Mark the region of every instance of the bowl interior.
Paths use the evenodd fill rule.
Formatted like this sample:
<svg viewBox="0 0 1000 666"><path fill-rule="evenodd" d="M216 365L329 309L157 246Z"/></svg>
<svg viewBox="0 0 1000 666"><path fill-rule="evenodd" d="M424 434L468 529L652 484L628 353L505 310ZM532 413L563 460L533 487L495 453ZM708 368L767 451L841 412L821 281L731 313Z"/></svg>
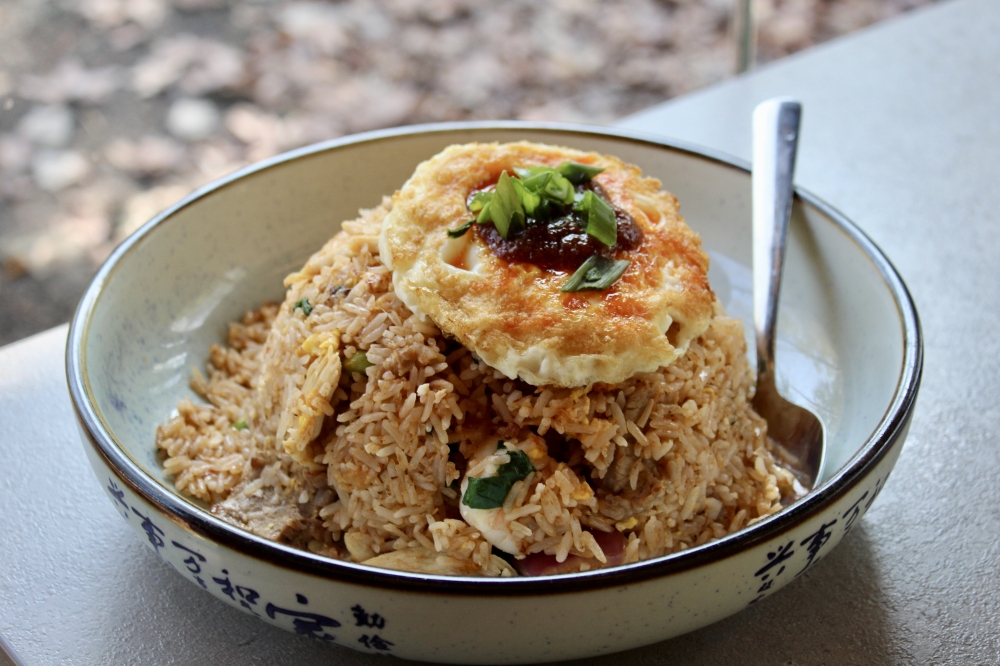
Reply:
<svg viewBox="0 0 1000 666"><path fill-rule="evenodd" d="M753 356L750 281L750 177L746 170L679 149L597 133L548 129L470 127L420 133L388 135L365 141L306 150L222 184L182 204L153 225L148 225L114 256L83 333L82 368L96 412L120 447L151 477L173 493L172 483L162 473L153 440L156 426L168 418L181 397L197 398L187 385L193 367L204 368L209 344L224 341L227 323L261 302L283 298L282 280L362 208L371 207L401 186L417 165L449 144L473 141L540 141L616 155L660 179L680 200L682 213L691 227L701 235L712 260L711 283L730 314L744 319L749 353ZM893 400L904 362L904 324L892 292L876 264L857 241L818 206L799 200L794 207L778 326L777 373L779 387L787 397L814 410L824 420L828 437L827 479L835 475L868 440Z"/></svg>

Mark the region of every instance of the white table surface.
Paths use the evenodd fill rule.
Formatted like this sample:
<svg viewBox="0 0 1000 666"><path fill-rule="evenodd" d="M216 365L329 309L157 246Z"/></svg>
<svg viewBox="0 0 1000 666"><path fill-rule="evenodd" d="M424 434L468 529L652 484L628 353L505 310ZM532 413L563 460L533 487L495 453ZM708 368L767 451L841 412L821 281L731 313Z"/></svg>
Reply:
<svg viewBox="0 0 1000 666"><path fill-rule="evenodd" d="M1000 1L960 0L922 10L621 121L622 127L663 134L749 157L749 115L756 102L781 93L796 96L806 104L797 181L851 216L882 248L907 280L921 314L926 340L925 374L912 429L898 465L873 509L836 550L777 595L713 626L661 644L594 660L594 664L1000 664L1000 268ZM121 521L99 487L85 459L65 387L63 356L65 326L0 349L0 640L23 664L364 664L384 661L282 632L219 603L163 565Z"/></svg>

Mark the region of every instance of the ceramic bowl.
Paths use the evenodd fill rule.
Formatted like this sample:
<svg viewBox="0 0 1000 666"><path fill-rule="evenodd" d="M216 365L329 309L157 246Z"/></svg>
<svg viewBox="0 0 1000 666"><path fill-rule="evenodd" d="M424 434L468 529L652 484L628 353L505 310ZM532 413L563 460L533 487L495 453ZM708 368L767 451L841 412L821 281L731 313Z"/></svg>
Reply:
<svg viewBox="0 0 1000 666"><path fill-rule="evenodd" d="M685 218L702 237L712 259L711 284L730 313L750 321L750 179L746 163L705 150L623 132L577 126L495 123L437 125L371 133L307 147L247 168L199 190L149 222L115 251L90 286L72 323L67 354L69 383L87 452L98 479L124 520L168 565L218 599L284 629L359 650L425 660L472 663L537 662L596 655L644 645L699 628L761 601L821 559L852 529L880 492L902 448L920 380L922 356L918 318L904 284L883 254L856 226L814 196L799 190L793 214L779 324L777 372L783 394L820 414L829 438L827 473L814 491L784 511L726 538L655 560L603 570L542 578L480 579L411 574L338 562L265 540L214 518L204 507L178 494L160 469L153 433L182 397L195 397L187 385L192 366L204 367L209 344L223 340L227 323L264 300L281 300L283 276L297 268L361 207L371 207L402 185L418 163L454 142L528 140L615 154L656 177L679 198Z"/></svg>

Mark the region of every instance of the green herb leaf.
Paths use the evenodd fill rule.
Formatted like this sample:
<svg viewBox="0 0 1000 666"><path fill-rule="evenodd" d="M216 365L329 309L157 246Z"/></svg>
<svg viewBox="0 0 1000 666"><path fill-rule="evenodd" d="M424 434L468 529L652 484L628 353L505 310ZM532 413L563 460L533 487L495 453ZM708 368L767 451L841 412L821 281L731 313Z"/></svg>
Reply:
<svg viewBox="0 0 1000 666"><path fill-rule="evenodd" d="M493 477L479 478L470 477L462 501L465 505L475 509L492 509L502 507L505 499L514 483L525 478L534 471L534 467L527 455L522 451L512 448L508 453L511 461L502 465L497 469L497 475ZM497 450L501 450L502 442Z"/></svg>
<svg viewBox="0 0 1000 666"><path fill-rule="evenodd" d="M244 430L249 428L244 418L241 418L235 422L232 426L233 429L238 430Z"/></svg>
<svg viewBox="0 0 1000 666"><path fill-rule="evenodd" d="M354 354L344 364L344 368L351 372L355 373L364 374L365 370L373 365L368 359L365 352L359 351Z"/></svg>
<svg viewBox="0 0 1000 666"><path fill-rule="evenodd" d="M603 171L605 167L598 167L570 161L565 161L557 167L557 171L575 185L577 185L590 180L595 176Z"/></svg>
<svg viewBox="0 0 1000 666"><path fill-rule="evenodd" d="M584 227L585 231L609 247L615 245L617 238L617 221L613 210L610 205L592 191L587 191L582 200L574 205L574 211L586 213L587 217Z"/></svg>
<svg viewBox="0 0 1000 666"><path fill-rule="evenodd" d="M501 507L511 486L499 477L478 478L472 477L468 481L466 491L462 499L462 503L474 509L492 509Z"/></svg>
<svg viewBox="0 0 1000 666"><path fill-rule="evenodd" d="M458 227L454 229L447 229L447 235L452 238L458 238L462 236L470 229L472 225L476 223L476 219L471 219L462 224Z"/></svg>
<svg viewBox="0 0 1000 666"><path fill-rule="evenodd" d="M630 264L630 260L614 260L605 258L598 255L594 255L585 261L561 288L561 292L576 292L586 290L604 290L608 288L618 280Z"/></svg>
<svg viewBox="0 0 1000 666"><path fill-rule="evenodd" d="M304 315L304 316L308 317L313 310L314 309L307 298L304 298L294 303L292 309L293 313L295 309L301 309Z"/></svg>
<svg viewBox="0 0 1000 666"><path fill-rule="evenodd" d="M511 487L515 482L525 478L534 471L534 467L529 457L523 452L517 449L510 449L508 453L510 457L510 462L501 466L498 471L498 477L506 478L510 480Z"/></svg>
<svg viewBox="0 0 1000 666"><path fill-rule="evenodd" d="M497 183L494 195L490 203L490 217L502 238L507 239L509 235L518 231L525 226L525 214L511 179L507 172L503 171Z"/></svg>

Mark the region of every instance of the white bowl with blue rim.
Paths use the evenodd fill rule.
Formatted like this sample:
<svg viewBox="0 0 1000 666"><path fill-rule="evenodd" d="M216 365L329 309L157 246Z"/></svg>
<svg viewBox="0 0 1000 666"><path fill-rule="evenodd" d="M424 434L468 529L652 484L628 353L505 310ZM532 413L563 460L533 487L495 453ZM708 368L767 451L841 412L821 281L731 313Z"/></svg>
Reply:
<svg viewBox="0 0 1000 666"><path fill-rule="evenodd" d="M448 577L392 571L336 561L266 540L219 520L198 503L178 494L160 466L153 434L182 397L198 399L188 387L191 366L204 367L209 344L224 341L227 323L264 301L283 298L282 280L350 219L400 187L419 163L455 142L529 140L616 155L656 177L679 198L687 223L701 235L712 260L710 282L729 313L750 322L750 178L747 164L715 152L631 133L580 126L507 122L432 125L369 133L303 148L243 169L201 189L156 217L114 251L88 289L72 322L67 351L68 381L89 459L111 502L143 541L180 574L216 598L283 629L358 650L440 662L501 663L551 661L608 653L656 642L713 623L771 595L828 553L872 505L894 466L910 423L923 363L918 315L902 281L882 252L850 221L816 197L799 190L793 212L777 342L778 381L782 394L818 413L827 429L828 449L825 476L811 493L783 511L725 538L650 561L582 573L546 577L495 579Z"/></svg>

